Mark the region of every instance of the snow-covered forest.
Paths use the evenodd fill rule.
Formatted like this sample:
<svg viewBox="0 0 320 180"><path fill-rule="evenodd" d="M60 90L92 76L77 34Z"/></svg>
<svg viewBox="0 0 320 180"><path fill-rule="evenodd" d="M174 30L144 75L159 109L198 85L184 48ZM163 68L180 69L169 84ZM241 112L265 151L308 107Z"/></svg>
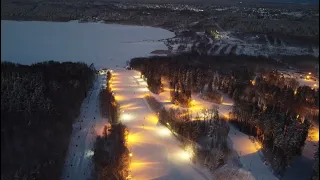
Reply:
<svg viewBox="0 0 320 180"><path fill-rule="evenodd" d="M1 64L1 164L1 179L40 179L55 180L60 178L62 171L72 129L72 124L78 116L81 104L91 86L95 78L95 72L94 68L83 63L78 63L68 62L62 63L50 61L28 66L3 62Z"/></svg>
<svg viewBox="0 0 320 180"><path fill-rule="evenodd" d="M309 130L313 123L318 123L319 113L319 89L316 87L304 86L300 86L296 79L286 77L276 70L285 67L279 63L279 67L274 61L267 62L265 58L261 57L241 57L246 59L244 61L236 59L232 56L226 57L212 57L210 63L207 57L183 55L164 57L137 58L130 61L131 67L141 72L149 81L147 81L149 89L155 89L163 86L161 79L168 79L170 84L171 98L172 103L181 104L192 108L191 97L191 93L200 93L203 98L216 97L218 92L228 95L234 102L232 111L228 116L228 120L233 124L241 131L255 138L261 145L267 162L271 164L275 173L281 176L284 172L291 164L296 156L300 155L307 139ZM196 132L197 128L196 121L191 130L178 130L180 134L184 134L187 136ZM158 79L155 87L152 79ZM171 123L178 123L174 118ZM171 119L167 117L166 120Z"/></svg>
<svg viewBox="0 0 320 180"><path fill-rule="evenodd" d="M127 145L128 130L125 125L121 124L119 120L119 106L111 90L110 85L110 81L112 78L112 74L108 70L106 77L106 84L105 82L106 89L102 89L99 94L100 102L101 116L108 119L107 125L104 125L102 135L98 136L95 143L94 148L93 162L94 166L94 170L92 173L92 179L103 180L115 180L128 178L129 174L128 170L130 161L129 151Z"/></svg>

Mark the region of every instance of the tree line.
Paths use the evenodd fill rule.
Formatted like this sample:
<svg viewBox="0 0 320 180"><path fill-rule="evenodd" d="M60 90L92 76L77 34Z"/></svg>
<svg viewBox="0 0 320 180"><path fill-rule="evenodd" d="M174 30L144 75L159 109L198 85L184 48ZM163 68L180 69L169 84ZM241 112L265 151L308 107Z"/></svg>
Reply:
<svg viewBox="0 0 320 180"><path fill-rule="evenodd" d="M119 118L120 114L119 109L119 105L116 100L114 96L114 94L111 90L110 83L112 76L112 74L108 70L106 77L102 77L106 79L105 90L103 87L100 91L99 95L100 103L100 107L102 116L108 118L111 123L115 124L119 123Z"/></svg>
<svg viewBox="0 0 320 180"><path fill-rule="evenodd" d="M89 66L83 63L64 62L64 63L49 61L28 66L6 62L1 62L1 165L1 179L50 179L55 180L60 178L62 171L72 129L72 124L79 114L82 102L87 95L95 79L95 70L93 65Z"/></svg>
<svg viewBox="0 0 320 180"><path fill-rule="evenodd" d="M104 127L102 135L97 137L94 147L94 151L93 162L94 166L91 178L94 180L122 180L126 179L129 175L128 167L129 169L130 160L129 151L127 147L127 142L128 130L125 125L121 124L119 121L119 106L110 87L110 82L112 79L112 74L108 70L106 77L104 77L107 81L105 85L106 88L101 90L99 96L101 112L102 116L107 118L109 122Z"/></svg>

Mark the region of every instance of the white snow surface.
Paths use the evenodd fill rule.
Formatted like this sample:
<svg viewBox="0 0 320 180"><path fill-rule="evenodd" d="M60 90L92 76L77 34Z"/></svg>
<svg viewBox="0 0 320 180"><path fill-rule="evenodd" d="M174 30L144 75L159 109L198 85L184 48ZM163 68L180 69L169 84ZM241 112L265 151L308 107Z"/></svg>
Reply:
<svg viewBox="0 0 320 180"><path fill-rule="evenodd" d="M174 33L160 28L140 26L133 26L98 23L79 23L75 21L67 22L52 22L30 21L13 21L1 20L1 61L9 61L24 64L30 64L48 60L63 61L81 61L89 64L94 63L96 68L104 68L107 64L109 68L117 66L124 66L126 62L135 57L150 56L152 51L157 50L168 50L163 42L159 42L158 40L174 37Z"/></svg>
<svg viewBox="0 0 320 180"><path fill-rule="evenodd" d="M159 123L158 122L155 112L153 112L144 98L145 93L149 92L149 90L145 88L145 84L140 80L138 71L132 71L120 69L113 71L114 79L111 84L117 100L120 105L121 113L120 120L128 127L129 131L128 146L133 155L132 156L130 171L133 179L136 180L147 180L151 179L164 180L212 180L212 175L208 170L192 163L181 146L181 143L172 135L170 131Z"/></svg>
<svg viewBox="0 0 320 180"><path fill-rule="evenodd" d="M89 92L87 98L83 101L80 115L77 120L73 125L73 128L67 155L63 171L62 180L84 180L89 179L92 168L92 162L91 158L93 154L93 146L97 136L102 135L103 127L108 121L100 116L99 91L101 87L102 80L102 76L98 76L93 87Z"/></svg>

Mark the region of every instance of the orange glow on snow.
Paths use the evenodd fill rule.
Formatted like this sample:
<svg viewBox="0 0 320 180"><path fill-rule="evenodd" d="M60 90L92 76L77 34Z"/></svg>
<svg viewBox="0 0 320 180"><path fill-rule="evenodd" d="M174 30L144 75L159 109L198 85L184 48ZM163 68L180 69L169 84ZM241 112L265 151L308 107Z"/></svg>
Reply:
<svg viewBox="0 0 320 180"><path fill-rule="evenodd" d="M152 114L150 115L149 115L145 118L148 118L146 119L155 124L159 123L158 122L158 117L156 115Z"/></svg>
<svg viewBox="0 0 320 180"><path fill-rule="evenodd" d="M130 170L135 172L134 179L135 180L143 180L152 179L156 179L162 176L165 176L166 174L162 172L165 171L160 162L153 162L138 160L134 160L130 165ZM147 169L151 170L150 174L145 170Z"/></svg>
<svg viewBox="0 0 320 180"><path fill-rule="evenodd" d="M315 128L316 127L312 127L309 129L308 138L308 139L314 142L319 142L319 129Z"/></svg>
<svg viewBox="0 0 320 180"><path fill-rule="evenodd" d="M120 95L116 94L115 97L116 100L118 101L122 101L126 99L125 96Z"/></svg>
<svg viewBox="0 0 320 180"><path fill-rule="evenodd" d="M229 103L223 102L222 105L231 106L233 106L233 103Z"/></svg>
<svg viewBox="0 0 320 180"><path fill-rule="evenodd" d="M128 145L137 144L143 142L143 136L142 136L138 133L133 133L135 134L129 133L127 139Z"/></svg>

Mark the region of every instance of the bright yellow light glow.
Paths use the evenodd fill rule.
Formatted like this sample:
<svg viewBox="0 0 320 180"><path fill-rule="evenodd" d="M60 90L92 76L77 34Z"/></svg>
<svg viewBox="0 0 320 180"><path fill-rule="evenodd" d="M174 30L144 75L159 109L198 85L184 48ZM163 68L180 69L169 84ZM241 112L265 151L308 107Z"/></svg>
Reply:
<svg viewBox="0 0 320 180"><path fill-rule="evenodd" d="M308 74L311 75L313 73L309 72Z"/></svg>
<svg viewBox="0 0 320 180"><path fill-rule="evenodd" d="M129 114L125 113L126 114L122 114L120 117L120 119L125 121L129 121L133 119L133 116Z"/></svg>
<svg viewBox="0 0 320 180"><path fill-rule="evenodd" d="M111 91L118 91L125 90L123 88L115 87L110 86Z"/></svg>
<svg viewBox="0 0 320 180"><path fill-rule="evenodd" d="M192 100L191 103L191 107L189 107L189 110L192 112L196 112L205 108L204 105L199 102L195 100Z"/></svg>
<svg viewBox="0 0 320 180"><path fill-rule="evenodd" d="M224 113L223 115L228 121L230 118L230 117L229 113Z"/></svg>
<svg viewBox="0 0 320 180"><path fill-rule="evenodd" d="M295 90L294 93L295 96L297 94L297 90Z"/></svg>
<svg viewBox="0 0 320 180"><path fill-rule="evenodd" d="M121 108L123 110L134 110L143 108L143 107L135 105L137 104L131 103L127 103L129 104L122 105Z"/></svg>
<svg viewBox="0 0 320 180"><path fill-rule="evenodd" d="M185 160L189 160L191 157L191 156L188 152L185 151L181 152L180 156L181 154L181 159Z"/></svg>
<svg viewBox="0 0 320 180"><path fill-rule="evenodd" d="M244 156L249 154L256 153L259 149L259 143L258 145L255 141L255 143L245 144L243 145L244 149L243 151L239 152L240 157L241 156Z"/></svg>
<svg viewBox="0 0 320 180"><path fill-rule="evenodd" d="M115 95L115 99L118 101L121 101L125 100L125 97L120 95Z"/></svg>
<svg viewBox="0 0 320 180"><path fill-rule="evenodd" d="M139 138L139 134L136 133L134 134L129 133L127 139L128 144L133 144L138 142Z"/></svg>
<svg viewBox="0 0 320 180"><path fill-rule="evenodd" d="M155 115L150 115L146 117L147 119L148 120L155 124L158 123L158 117Z"/></svg>
<svg viewBox="0 0 320 180"><path fill-rule="evenodd" d="M165 136L170 136L171 133L169 129L165 127L162 127L158 130L160 135Z"/></svg>
<svg viewBox="0 0 320 180"><path fill-rule="evenodd" d="M190 115L191 112L187 112L179 114L179 117L184 117Z"/></svg>
<svg viewBox="0 0 320 180"><path fill-rule="evenodd" d="M132 153L129 153L129 156L132 157Z"/></svg>
<svg viewBox="0 0 320 180"><path fill-rule="evenodd" d="M132 107L136 104L130 103L124 105L123 106L122 104L120 108L124 110L128 108Z"/></svg>
<svg viewBox="0 0 320 180"><path fill-rule="evenodd" d="M319 129L313 126L309 129L308 138L308 139L314 142L319 142Z"/></svg>
<svg viewBox="0 0 320 180"><path fill-rule="evenodd" d="M262 144L260 142L256 141L255 140L255 145L257 150L260 150L262 148Z"/></svg>
<svg viewBox="0 0 320 180"><path fill-rule="evenodd" d="M117 80L113 80L112 83L113 84L121 84L122 82Z"/></svg>
<svg viewBox="0 0 320 180"><path fill-rule="evenodd" d="M175 89L168 88L166 87L162 89L165 91L173 91Z"/></svg>
<svg viewBox="0 0 320 180"><path fill-rule="evenodd" d="M130 169L136 171L136 172L140 170L142 170L148 167L156 166L160 164L159 162L147 162L139 161L135 161L130 164Z"/></svg>
<svg viewBox="0 0 320 180"><path fill-rule="evenodd" d="M178 159L181 160L186 161L190 161L193 156L194 153L192 147L190 146L186 146L185 150L182 150L180 151L176 154Z"/></svg>
<svg viewBox="0 0 320 180"><path fill-rule="evenodd" d="M231 106L233 106L233 103L229 103L223 102L222 105Z"/></svg>
<svg viewBox="0 0 320 180"><path fill-rule="evenodd" d="M317 84L315 84L312 86L317 87Z"/></svg>

